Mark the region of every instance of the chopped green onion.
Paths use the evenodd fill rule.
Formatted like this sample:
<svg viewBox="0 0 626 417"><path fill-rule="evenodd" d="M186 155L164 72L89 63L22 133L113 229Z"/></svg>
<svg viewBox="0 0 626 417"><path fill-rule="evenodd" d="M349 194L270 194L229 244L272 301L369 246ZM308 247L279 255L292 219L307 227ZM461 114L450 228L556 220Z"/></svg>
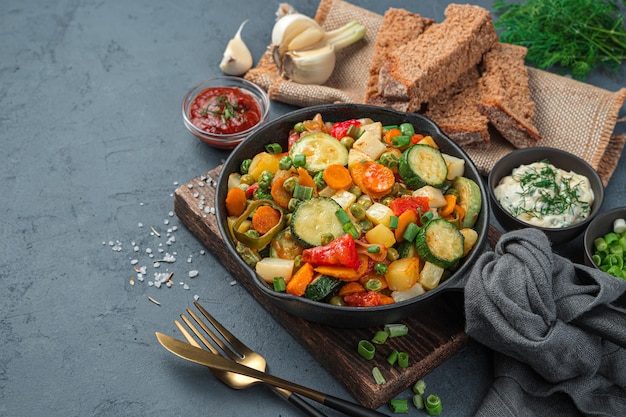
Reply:
<svg viewBox="0 0 626 417"><path fill-rule="evenodd" d="M369 253L376 254L380 253L381 250L379 245L370 245L372 246L368 246L367 251Z"/></svg>
<svg viewBox="0 0 626 417"><path fill-rule="evenodd" d="M292 160L290 156L286 155L279 160L279 169L283 170L287 170L291 168L292 164Z"/></svg>
<svg viewBox="0 0 626 417"><path fill-rule="evenodd" d="M425 391L426 387L426 384L424 380L422 379L420 379L413 385L412 390L415 394L418 394L423 395Z"/></svg>
<svg viewBox="0 0 626 417"><path fill-rule="evenodd" d="M388 333L384 331L380 330L381 331L377 331L371 341L375 344L379 344L380 345L385 343L388 338Z"/></svg>
<svg viewBox="0 0 626 417"><path fill-rule="evenodd" d="M402 236L404 240L411 242L413 242L415 239L419 231L419 226L417 226L417 224L410 222L407 226Z"/></svg>
<svg viewBox="0 0 626 417"><path fill-rule="evenodd" d="M359 231L357 230L355 225L351 222L347 222L349 223L344 223L342 227L345 233L351 234L354 239L358 239L360 235Z"/></svg>
<svg viewBox="0 0 626 417"><path fill-rule="evenodd" d="M398 366L401 368L407 368L409 364L409 356L408 354L404 352L400 352L399 354L398 352Z"/></svg>
<svg viewBox="0 0 626 417"><path fill-rule="evenodd" d="M265 150L269 153L272 154L277 154L282 153L282 148L280 144L276 143L270 143L265 146Z"/></svg>
<svg viewBox="0 0 626 417"><path fill-rule="evenodd" d="M442 410L442 404L440 399L437 395L433 394L429 395L428 395L425 402L425 406L426 410L429 415L434 416L441 414Z"/></svg>
<svg viewBox="0 0 626 417"><path fill-rule="evenodd" d="M387 126L383 126L382 130L384 131L382 132L386 132L392 129L399 129L399 126L397 125L385 125Z"/></svg>
<svg viewBox="0 0 626 417"><path fill-rule="evenodd" d="M424 402L422 394L415 394L412 399L412 401L414 405L417 409L423 409L424 407Z"/></svg>
<svg viewBox="0 0 626 417"><path fill-rule="evenodd" d="M372 343L367 340L360 340L358 344L358 351L359 355L360 355L367 360L370 360L374 358L375 351L375 347Z"/></svg>
<svg viewBox="0 0 626 417"><path fill-rule="evenodd" d="M339 208L335 213L336 217L338 218L342 225L347 223L351 222L350 218L343 208Z"/></svg>
<svg viewBox="0 0 626 417"><path fill-rule="evenodd" d="M381 385L386 383L386 381L378 367L374 367L372 370L372 373L375 380L376 384Z"/></svg>
<svg viewBox="0 0 626 417"><path fill-rule="evenodd" d="M594 245L597 251L605 251L608 249L608 245L606 241L603 237L599 237L594 240Z"/></svg>
<svg viewBox="0 0 626 417"><path fill-rule="evenodd" d="M286 290L286 286L285 279L282 277L274 277L273 280L273 286L275 291L278 292L285 292Z"/></svg>
<svg viewBox="0 0 626 417"><path fill-rule="evenodd" d="M410 123L403 123L399 125L399 129L403 135L411 137L415 134L414 126Z"/></svg>
<svg viewBox="0 0 626 417"><path fill-rule="evenodd" d="M399 323L397 324L386 324L384 327L385 331L390 334L388 335L393 338L394 337L403 336L407 334L408 334L408 327L403 324Z"/></svg>
<svg viewBox="0 0 626 417"><path fill-rule="evenodd" d="M389 406L392 412L398 414L408 414L408 401L403 399L393 399L389 401Z"/></svg>
<svg viewBox="0 0 626 417"><path fill-rule="evenodd" d="M616 233L620 234L626 231L626 220L622 218L618 218L620 219L615 219L613 225L613 231Z"/></svg>
<svg viewBox="0 0 626 417"><path fill-rule="evenodd" d="M401 135L399 136L395 136L391 138L391 146L395 147L396 148L404 147L409 145L411 140L410 136Z"/></svg>
<svg viewBox="0 0 626 417"><path fill-rule="evenodd" d="M396 350L392 350L392 352L388 355L387 360L387 361L392 367L397 361L397 360L399 352Z"/></svg>
<svg viewBox="0 0 626 417"><path fill-rule="evenodd" d="M423 225L432 219L434 215L433 212L429 211L426 211L420 218L421 221Z"/></svg>
<svg viewBox="0 0 626 417"><path fill-rule="evenodd" d="M299 184L296 184L294 188L293 197L298 199L305 200L309 199L312 197L313 193L313 188L308 186L304 186Z"/></svg>
<svg viewBox="0 0 626 417"><path fill-rule="evenodd" d="M393 230L393 229L397 229L399 222L399 217L394 215L393 214L390 218L389 228Z"/></svg>
<svg viewBox="0 0 626 417"><path fill-rule="evenodd" d="M294 154L293 160L292 162L294 167L298 168L299 167L304 167L306 164L306 155L304 154L296 154L295 156Z"/></svg>
<svg viewBox="0 0 626 417"><path fill-rule="evenodd" d="M244 160L243 160L240 166L240 173L243 174L247 174L251 163L252 161L252 159L246 159Z"/></svg>
<svg viewBox="0 0 626 417"><path fill-rule="evenodd" d="M360 134L360 127L356 125L350 125L346 133L347 135L353 138L358 138Z"/></svg>

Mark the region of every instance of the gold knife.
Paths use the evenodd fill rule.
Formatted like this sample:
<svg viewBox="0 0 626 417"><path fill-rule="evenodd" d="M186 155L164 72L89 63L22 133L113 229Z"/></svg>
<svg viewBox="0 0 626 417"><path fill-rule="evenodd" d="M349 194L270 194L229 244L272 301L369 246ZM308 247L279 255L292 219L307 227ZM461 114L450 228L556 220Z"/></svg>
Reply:
<svg viewBox="0 0 626 417"><path fill-rule="evenodd" d="M351 416L358 417L380 417L385 415L355 403L314 390L303 386L248 367L237 363L231 360L204 350L156 331L156 336L161 345L174 354L184 359L215 369L237 373L258 379L269 385L289 390Z"/></svg>

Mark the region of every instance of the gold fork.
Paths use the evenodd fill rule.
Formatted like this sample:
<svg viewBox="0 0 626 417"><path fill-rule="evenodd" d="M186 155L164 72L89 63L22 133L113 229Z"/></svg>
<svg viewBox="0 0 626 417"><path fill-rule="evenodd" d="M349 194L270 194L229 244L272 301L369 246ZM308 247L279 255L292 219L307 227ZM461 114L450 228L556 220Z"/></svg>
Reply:
<svg viewBox="0 0 626 417"><path fill-rule="evenodd" d="M200 312L222 336L232 348L231 350L191 309L187 308L186 312L195 322L222 350L226 355L236 362L260 371L266 371L266 361L264 357L244 344L209 314L197 301L193 303ZM211 372L224 383L234 389L243 389L262 382L258 379L231 372L218 370L210 368ZM287 390L275 387L274 390L310 417L326 417L326 415L299 396ZM215 355L221 354L206 338L187 316L181 313L181 318L202 344ZM179 321L175 320L176 325L186 340L192 345L201 348L195 339Z"/></svg>

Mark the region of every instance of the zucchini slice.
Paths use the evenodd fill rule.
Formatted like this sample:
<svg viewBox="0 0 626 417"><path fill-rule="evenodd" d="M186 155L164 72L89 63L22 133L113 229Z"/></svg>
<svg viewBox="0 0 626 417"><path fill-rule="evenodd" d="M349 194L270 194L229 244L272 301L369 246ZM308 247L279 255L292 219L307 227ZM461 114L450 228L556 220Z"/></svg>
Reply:
<svg viewBox="0 0 626 417"><path fill-rule="evenodd" d="M321 301L333 296L344 282L340 279L325 275L321 275L313 280L305 289L304 297L316 301Z"/></svg>
<svg viewBox="0 0 626 417"><path fill-rule="evenodd" d="M428 222L425 226L420 229L416 238L416 246L419 256L426 261L443 268L447 268L453 265L464 256L464 237L456 226L441 217Z"/></svg>
<svg viewBox="0 0 626 417"><path fill-rule="evenodd" d="M473 227L477 220L482 206L482 200L479 186L472 180L466 177L457 177L452 182L452 186L458 193L458 204L465 210L465 214L462 225L463 228L469 228Z"/></svg>
<svg viewBox="0 0 626 417"><path fill-rule="evenodd" d="M315 173L323 170L328 166L333 164L348 165L348 150L340 141L328 134L321 132L312 132L303 136L293 144L289 152L290 157L294 159L295 155L302 154L306 155L306 161L305 168L310 172Z"/></svg>
<svg viewBox="0 0 626 417"><path fill-rule="evenodd" d="M398 169L401 177L407 184L413 190L429 185L437 188L441 188L447 180L448 170L446 162L439 150L428 145L420 144L415 144L404 151L399 161L399 165Z"/></svg>
<svg viewBox="0 0 626 417"><path fill-rule="evenodd" d="M341 207L338 203L331 198L325 197L317 197L302 202L298 204L291 217L290 227L293 237L301 244L306 247L322 246L323 236L330 233L336 238L344 234L343 226L341 222L335 214Z"/></svg>

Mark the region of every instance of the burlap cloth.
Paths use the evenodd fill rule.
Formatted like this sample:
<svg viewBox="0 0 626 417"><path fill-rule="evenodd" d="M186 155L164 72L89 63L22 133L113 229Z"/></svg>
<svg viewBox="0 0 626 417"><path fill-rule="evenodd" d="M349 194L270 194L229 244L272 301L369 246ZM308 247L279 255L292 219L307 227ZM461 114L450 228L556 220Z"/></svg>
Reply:
<svg viewBox="0 0 626 417"><path fill-rule="evenodd" d="M555 74L529 67L529 81L532 97L536 104L535 124L542 138L538 145L562 149L577 155L594 167L606 185L614 172L626 140L626 135L613 135L620 110L626 98L626 88L613 92ZM369 69L373 54L376 37L383 20L383 16L341 0L321 0L315 18L325 30L332 30L352 20L357 20L366 27L366 34L363 40L338 52L336 66L332 76L323 86L298 84L284 79L280 76L269 52L264 54L256 66L244 76L267 91L270 99L301 107L323 104L340 103L363 103L369 77ZM486 176L497 161L515 148L494 132L490 147L485 150L465 149L481 173Z"/></svg>

